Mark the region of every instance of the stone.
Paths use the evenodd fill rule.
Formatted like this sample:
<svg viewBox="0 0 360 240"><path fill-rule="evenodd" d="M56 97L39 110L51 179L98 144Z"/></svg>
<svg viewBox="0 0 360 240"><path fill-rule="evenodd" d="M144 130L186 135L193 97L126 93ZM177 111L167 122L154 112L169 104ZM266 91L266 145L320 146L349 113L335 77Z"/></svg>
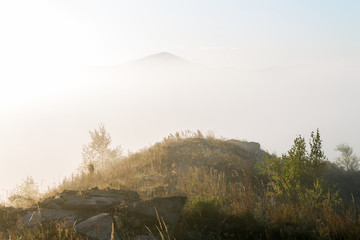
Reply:
<svg viewBox="0 0 360 240"><path fill-rule="evenodd" d="M174 196L172 197L156 198L149 200L136 203L133 209L133 211L139 214L147 215L157 219L157 213L160 218L163 218L166 223L172 225L176 225L180 217L182 208L185 204L187 198L182 196Z"/></svg>
<svg viewBox="0 0 360 240"><path fill-rule="evenodd" d="M34 226L45 220L45 219L39 211L31 211L33 212L29 212L22 217L22 221L24 222L26 226Z"/></svg>
<svg viewBox="0 0 360 240"><path fill-rule="evenodd" d="M73 225L76 221L80 221L89 216L90 215L83 212L82 212L70 210L58 209L43 209L39 210L29 211L24 215L23 215L22 219L26 226L34 226L38 224L40 222L49 222L47 223L54 222L62 220L63 224L69 225Z"/></svg>
<svg viewBox="0 0 360 240"><path fill-rule="evenodd" d="M110 239L112 233L114 233L114 239L119 239L118 233L121 239L126 238L144 240L149 239L149 228L155 236L159 233L156 226L159 226L159 218L164 220L168 227L170 236L179 221L182 209L186 201L186 197L180 196L157 198L145 201L141 201L140 197L137 193L133 191L109 189L102 189L96 188L84 191L65 191L52 197L46 199L38 204L39 209L27 209L20 220L27 226L34 226L40 223L44 224L53 223L60 223L62 227L70 226L75 228L81 234L90 238L99 239Z"/></svg>
<svg viewBox="0 0 360 240"><path fill-rule="evenodd" d="M111 239L113 221L111 216L107 213L101 213L97 215L96 215L85 220L75 226L75 229L80 233L92 238L103 240L106 240ZM115 233L114 235L114 239L119 239Z"/></svg>
<svg viewBox="0 0 360 240"><path fill-rule="evenodd" d="M158 235L158 230L156 226L159 226L159 219L161 224L165 223L167 227L169 235L171 236L180 218L182 209L186 202L186 197L180 196L174 196L172 197L155 198L150 200L138 202L132 205L128 206L122 206L114 211L117 217L122 220L121 224L124 232L130 232L134 234L134 236L140 235L144 235L149 234L149 229L154 235Z"/></svg>

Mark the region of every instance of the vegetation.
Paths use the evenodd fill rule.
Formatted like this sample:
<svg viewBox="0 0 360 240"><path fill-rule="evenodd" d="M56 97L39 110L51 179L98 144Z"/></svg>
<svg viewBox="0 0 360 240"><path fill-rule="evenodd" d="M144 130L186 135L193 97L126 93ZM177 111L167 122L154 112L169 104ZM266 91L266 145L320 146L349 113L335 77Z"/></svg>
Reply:
<svg viewBox="0 0 360 240"><path fill-rule="evenodd" d="M99 129L94 129L93 131L89 131L91 139L91 142L88 144L83 146L82 153L83 162L80 170L87 170L90 175L94 173L96 169L107 167L109 163L117 160L122 158L122 151L120 145L114 148L110 148L111 142L111 136L106 130L103 124L99 124Z"/></svg>
<svg viewBox="0 0 360 240"><path fill-rule="evenodd" d="M91 142L83 147L83 165L79 173L63 180L62 184L48 192L46 196L65 190L85 190L96 186L100 188L106 187L135 190L145 199L158 196L181 195L189 196L183 211L182 218L175 232L176 239L352 239L360 239L360 227L358 201L360 194L357 187L360 181L359 172L350 172L326 160L319 131L311 133L308 151L304 137L297 136L290 150L280 157L271 155L260 149L259 144L236 140L217 139L212 135L205 136L199 131L194 133L189 131L172 134L150 147L135 153L130 153L126 156L121 155L120 147L110 148L111 138L102 124L98 129L90 132ZM23 239L81 239L70 229L57 229L56 224L48 228L24 229L11 232L13 240L24 235ZM165 223L159 221L159 230L163 239L166 239ZM93 164L93 170L89 169L89 164ZM26 236L37 236L32 238Z"/></svg>
<svg viewBox="0 0 360 240"><path fill-rule="evenodd" d="M310 198L318 198L321 196L312 196L323 191L320 186L321 176L324 170L325 164L325 156L321 148L321 142L319 130L317 130L316 135L311 132L310 152L307 152L305 139L300 136L294 139L294 144L289 151L280 158L276 156L271 156L265 157L265 161L259 163L259 168L261 172L269 177L269 183L273 196L280 198L284 201L288 202L297 203L306 201Z"/></svg>
<svg viewBox="0 0 360 240"><path fill-rule="evenodd" d="M40 198L40 193L38 184L36 183L32 177L27 177L23 182L21 185L17 186L15 190L10 194L9 199L10 202L13 206L18 207L30 207L36 203Z"/></svg>
<svg viewBox="0 0 360 240"><path fill-rule="evenodd" d="M347 171L352 171L354 172L359 170L360 162L360 158L357 156L353 154L353 148L346 144L341 144L337 146L335 150L339 151L341 155L337 159L336 157L336 162L339 166L343 168Z"/></svg>

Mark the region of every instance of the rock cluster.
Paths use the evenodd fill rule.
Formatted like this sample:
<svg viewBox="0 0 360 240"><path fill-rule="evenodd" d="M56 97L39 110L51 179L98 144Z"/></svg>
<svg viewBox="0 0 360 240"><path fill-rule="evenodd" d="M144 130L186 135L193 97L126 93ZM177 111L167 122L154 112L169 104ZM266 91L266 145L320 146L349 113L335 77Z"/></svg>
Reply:
<svg viewBox="0 0 360 240"><path fill-rule="evenodd" d="M146 239L145 235L149 235L149 230L156 234L158 231L156 227L163 221L167 224L169 235L174 230L179 220L182 209L186 201L186 197L179 196L159 198L143 201L135 191L107 189L102 189L94 188L94 189L83 191L65 191L50 198L48 198L38 204L38 209L30 209L26 211L21 220L28 226L34 226L40 223L61 222L64 227L72 226L77 232L88 237L98 239L110 239L112 233L115 239L129 238L140 239Z"/></svg>

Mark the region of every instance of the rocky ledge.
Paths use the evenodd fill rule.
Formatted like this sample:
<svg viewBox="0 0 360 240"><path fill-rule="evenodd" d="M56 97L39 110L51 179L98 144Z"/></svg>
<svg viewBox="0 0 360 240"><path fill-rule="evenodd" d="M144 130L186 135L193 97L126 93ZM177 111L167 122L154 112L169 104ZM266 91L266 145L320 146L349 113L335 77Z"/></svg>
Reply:
<svg viewBox="0 0 360 240"><path fill-rule="evenodd" d="M94 188L94 189L83 191L65 191L52 197L46 199L38 204L38 208L29 209L25 210L21 220L25 225L30 227L39 224L60 222L63 227L71 227L76 229L78 233L90 238L99 239L110 239L113 233L114 239L132 238L133 239L146 239L150 229L155 235L158 231L156 227L161 219L166 223L170 236L176 227L180 217L182 209L186 201L186 197L180 196L158 198L154 198L150 200L143 201L136 192L127 190L103 189Z"/></svg>

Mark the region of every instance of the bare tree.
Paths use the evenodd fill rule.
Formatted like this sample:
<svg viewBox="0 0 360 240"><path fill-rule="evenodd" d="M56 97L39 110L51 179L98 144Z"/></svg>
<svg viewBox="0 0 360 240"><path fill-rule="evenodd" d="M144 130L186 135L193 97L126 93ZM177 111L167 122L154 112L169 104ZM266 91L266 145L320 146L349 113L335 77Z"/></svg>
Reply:
<svg viewBox="0 0 360 240"><path fill-rule="evenodd" d="M335 149L335 150L340 152L341 155L338 158L337 157L335 162L341 167L345 169L347 171L358 171L359 169L360 163L359 165L360 159L360 158L354 154L353 153L353 148L346 144L339 144Z"/></svg>

